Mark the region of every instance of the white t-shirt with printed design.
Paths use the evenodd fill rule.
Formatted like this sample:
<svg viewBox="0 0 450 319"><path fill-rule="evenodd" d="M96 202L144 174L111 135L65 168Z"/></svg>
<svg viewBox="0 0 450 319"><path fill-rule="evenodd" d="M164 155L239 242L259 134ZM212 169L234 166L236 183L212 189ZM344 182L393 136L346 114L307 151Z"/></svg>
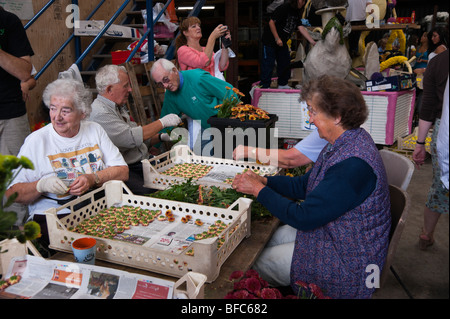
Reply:
<svg viewBox="0 0 450 319"><path fill-rule="evenodd" d="M79 133L74 138L67 138L59 135L50 124L34 132L27 137L17 157L24 156L31 160L35 168L34 170L26 169L22 169L14 180L12 184L33 182L45 177L56 176L63 180L65 184L69 186L79 175L88 174L113 166L127 165L118 149L111 141L102 127L98 123L82 120ZM54 200L43 197L39 197L37 200L29 205L30 219L35 214L42 214L51 207L57 207L61 206ZM55 199L66 199L72 196L59 196L46 192L45 196ZM61 210L57 214L70 213L70 210Z"/></svg>

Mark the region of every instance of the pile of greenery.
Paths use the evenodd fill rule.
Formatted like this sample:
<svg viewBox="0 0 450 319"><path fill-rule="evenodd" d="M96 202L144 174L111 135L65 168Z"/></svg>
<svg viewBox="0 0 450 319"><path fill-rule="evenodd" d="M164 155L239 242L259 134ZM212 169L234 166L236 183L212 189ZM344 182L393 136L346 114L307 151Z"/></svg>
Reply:
<svg viewBox="0 0 450 319"><path fill-rule="evenodd" d="M227 208L239 198L241 197L253 199L251 207L252 215L252 219L256 219L271 216L270 212L252 196L241 193L231 188L222 189L215 186L208 187L201 185L192 184L192 179L188 179L187 181L181 184L171 186L171 187L148 195L150 197L189 203L203 205L220 208Z"/></svg>

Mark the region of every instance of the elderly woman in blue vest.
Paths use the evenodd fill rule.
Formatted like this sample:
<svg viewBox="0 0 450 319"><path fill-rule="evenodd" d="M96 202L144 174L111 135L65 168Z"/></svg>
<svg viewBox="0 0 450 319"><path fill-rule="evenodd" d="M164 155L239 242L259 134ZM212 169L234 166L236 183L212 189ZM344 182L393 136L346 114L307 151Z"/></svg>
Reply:
<svg viewBox="0 0 450 319"><path fill-rule="evenodd" d="M232 185L238 191L256 196L258 200L286 225L279 228L291 239L278 245L266 248L261 257L265 264L259 268L263 278L267 274L269 283L283 285L283 278L287 278L296 293L299 288L296 281L318 284L330 298L370 298L378 281L372 278L378 274L374 269L382 270L387 253L390 227L390 207L389 192L386 174L380 155L370 135L360 127L367 119L368 109L362 96L355 84L330 76L323 76L302 86L301 98L308 104L311 121L317 126L320 137L329 142L322 151L312 170L303 176L294 178L285 176L262 177L250 172L237 176ZM276 277L281 278L281 282L272 279ZM273 237L284 237L276 233Z"/></svg>

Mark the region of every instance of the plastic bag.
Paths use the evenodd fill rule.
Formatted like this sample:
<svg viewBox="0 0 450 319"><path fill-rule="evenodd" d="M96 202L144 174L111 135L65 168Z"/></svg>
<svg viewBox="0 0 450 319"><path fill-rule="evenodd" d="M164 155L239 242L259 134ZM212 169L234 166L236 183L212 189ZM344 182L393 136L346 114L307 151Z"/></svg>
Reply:
<svg viewBox="0 0 450 319"><path fill-rule="evenodd" d="M320 76L326 74L335 76L340 78L344 78L348 75L351 68L352 61L345 45L340 45L340 33L334 26L326 35L325 39L317 41L315 46L313 46L307 55L304 64L305 77L304 81L307 82Z"/></svg>
<svg viewBox="0 0 450 319"><path fill-rule="evenodd" d="M170 21L170 17L166 11L161 16L157 22L160 22L165 24L170 32L174 32L178 29L178 25L173 23ZM157 3L156 3L152 10L153 14L153 20L155 21L158 15L162 10L164 8L164 4L159 2ZM145 9L141 11L144 21L148 20L147 19L147 10Z"/></svg>

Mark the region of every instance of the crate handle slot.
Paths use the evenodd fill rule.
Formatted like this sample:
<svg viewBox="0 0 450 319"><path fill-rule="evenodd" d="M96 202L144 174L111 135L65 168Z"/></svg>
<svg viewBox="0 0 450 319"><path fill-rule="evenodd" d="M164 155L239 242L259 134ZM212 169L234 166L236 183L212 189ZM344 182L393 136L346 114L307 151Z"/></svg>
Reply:
<svg viewBox="0 0 450 319"><path fill-rule="evenodd" d="M57 216L56 209L53 208L45 212L45 215L51 219L53 219L59 226L60 227L65 231L67 230L66 226L63 224L61 222Z"/></svg>

